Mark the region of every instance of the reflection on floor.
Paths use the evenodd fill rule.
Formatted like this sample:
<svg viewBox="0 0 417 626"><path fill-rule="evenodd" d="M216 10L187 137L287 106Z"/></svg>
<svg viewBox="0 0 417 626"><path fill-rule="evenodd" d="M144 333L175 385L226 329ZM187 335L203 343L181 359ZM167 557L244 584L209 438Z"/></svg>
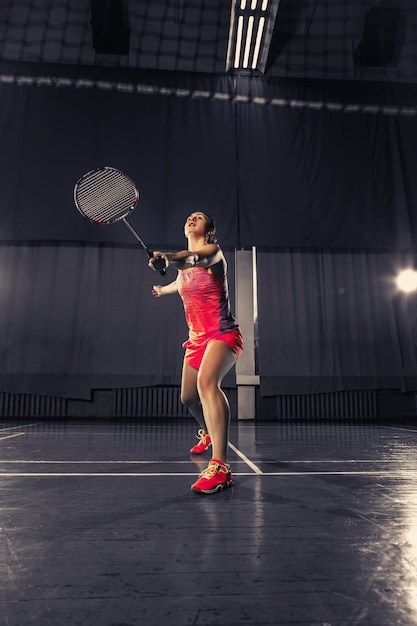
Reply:
<svg viewBox="0 0 417 626"><path fill-rule="evenodd" d="M384 626L417 624L417 429L412 425L365 423L285 422L279 423L236 422L232 424L230 458L236 484L218 495L196 496L189 487L210 456L191 458L188 451L195 441L196 428L191 420L0 421L1 573L1 624L12 626L34 625L151 626L221 625Z"/></svg>

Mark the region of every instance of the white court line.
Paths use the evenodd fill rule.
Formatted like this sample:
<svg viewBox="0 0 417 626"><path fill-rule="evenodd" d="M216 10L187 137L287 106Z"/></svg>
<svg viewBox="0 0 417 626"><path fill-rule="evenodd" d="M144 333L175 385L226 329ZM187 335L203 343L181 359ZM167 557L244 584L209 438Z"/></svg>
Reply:
<svg viewBox="0 0 417 626"><path fill-rule="evenodd" d="M230 442L228 442L228 446L253 470L256 474L263 474L262 470L256 465L238 449Z"/></svg>
<svg viewBox="0 0 417 626"><path fill-rule="evenodd" d="M190 476L195 477L198 472L188 473L190 472L183 472L155 473L119 472L121 473L111 472L113 473L105 472L100 473L98 472L52 472L48 473L34 472L10 472L4 473L0 472L0 478L5 477L9 478L16 477L84 477L82 478L98 477L160 477L164 478L173 476L177 477L182 476ZM253 475L252 473L248 475Z"/></svg>
<svg viewBox="0 0 417 626"><path fill-rule="evenodd" d="M123 461L122 460L118 461L115 460L111 461L79 461L69 460L65 461L43 460L27 460L29 461L21 460L6 460L2 463L18 463L59 464L59 463L66 464L156 464L179 463L190 463L190 461L141 461L137 460ZM243 453L231 443L228 442L229 447L234 451L237 456L257 474L263 474L262 470L256 465ZM18 435L10 435L14 437Z"/></svg>
<svg viewBox="0 0 417 626"><path fill-rule="evenodd" d="M24 459L1 459L0 464L40 464L85 465L163 465L178 464L188 465L193 461L185 460L142 460L144 459L118 460L105 459L97 460L69 460ZM388 460L351 459L331 460L304 460L300 459L288 460L279 460L279 464L291 465L340 464L380 464L378 465L398 464L398 460L394 459ZM263 463L276 465L278 462L275 460L264 460ZM246 464L251 463L254 467L258 467L245 457L242 461ZM270 474L274 472L264 472L258 468L256 473L265 474ZM20 433L9 437L16 437L24 433ZM282 472L275 472L281 475Z"/></svg>
<svg viewBox="0 0 417 626"><path fill-rule="evenodd" d="M406 427L406 426L400 427L402 426L397 426L381 425L381 428L391 430L399 430L404 432L405 431L407 432L416 434L417 432L415 426Z"/></svg>
<svg viewBox="0 0 417 626"><path fill-rule="evenodd" d="M396 471L386 470L373 470L351 471L314 471L292 472L262 472L263 476L335 476L343 475L341 476L371 475L387 477L394 477L396 478L407 475L407 476L417 474L417 469L405 469Z"/></svg>
<svg viewBox="0 0 417 626"><path fill-rule="evenodd" d="M31 473L13 472L0 473L0 478L33 477L81 477L85 478L94 477L123 477L158 478L195 476L196 472L191 473L189 472L149 473L126 472L112 473L104 472L100 473L78 472L71 472L65 473L59 472L45 473L35 472ZM395 472L369 471L347 472L270 472L253 473L255 472L234 472L234 476L257 477L261 475L264 477L294 477L305 478L311 476L377 476L393 478L408 478L412 475L417 475L417 470L403 471Z"/></svg>
<svg viewBox="0 0 417 626"><path fill-rule="evenodd" d="M189 465L192 461L178 460L102 460L26 460L22 459L16 460L4 460L0 460L0 465L5 464L47 464L78 465L142 465L181 464L185 464Z"/></svg>
<svg viewBox="0 0 417 626"><path fill-rule="evenodd" d="M268 460L263 460L263 463L268 464L289 464L293 465L302 464L365 464L398 464L398 459L329 459L319 459L313 460L293 459L290 460L286 459L280 459L279 461L270 459Z"/></svg>
<svg viewBox="0 0 417 626"><path fill-rule="evenodd" d="M14 430L21 430L30 427L38 425L38 422L34 423L31 423L17 426L13 427L8 427L0 428L0 432L4 432Z"/></svg>
<svg viewBox="0 0 417 626"><path fill-rule="evenodd" d="M25 433L20 432L20 433L11 434L11 435L0 436L0 441L1 441L12 438L18 437L27 434Z"/></svg>

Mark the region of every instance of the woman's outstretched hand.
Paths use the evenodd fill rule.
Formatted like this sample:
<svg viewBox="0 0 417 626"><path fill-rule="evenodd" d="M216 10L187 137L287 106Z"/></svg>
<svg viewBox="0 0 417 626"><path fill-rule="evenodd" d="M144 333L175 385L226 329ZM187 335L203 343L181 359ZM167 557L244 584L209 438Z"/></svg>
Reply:
<svg viewBox="0 0 417 626"><path fill-rule="evenodd" d="M162 286L160 285L154 285L152 288L152 295L155 297L160 297L162 294Z"/></svg>

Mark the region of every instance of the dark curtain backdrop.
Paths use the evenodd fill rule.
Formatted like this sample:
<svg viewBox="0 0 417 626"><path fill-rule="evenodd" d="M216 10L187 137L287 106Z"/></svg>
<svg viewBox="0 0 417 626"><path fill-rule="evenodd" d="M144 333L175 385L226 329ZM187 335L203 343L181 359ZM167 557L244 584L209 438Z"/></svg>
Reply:
<svg viewBox="0 0 417 626"><path fill-rule="evenodd" d="M75 210L72 197L74 183L85 171L106 164L121 168L138 183L142 199L129 220L148 245L176 250L184 245L183 221L190 210L203 209L215 215L220 243L228 250L231 287L233 283L233 248L257 246L259 251L259 362L263 395L357 388L415 389L415 298L399 296L390 280L416 243L417 184L414 169L417 140L416 87L322 82L271 82L267 79L111 72L95 68L92 81L87 69L25 65L1 67L0 86L0 266L2 306L0 313L1 391L40 393L86 398L93 388L179 383L185 327L179 298L154 300L149 293L156 276L147 268L146 257L123 224L100 226L91 224Z"/></svg>
<svg viewBox="0 0 417 626"><path fill-rule="evenodd" d="M234 109L218 102L201 98L196 99L158 95L140 95L128 92L89 87L41 87L12 84L0 84L0 128L2 137L0 186L1 208L0 240L34 240L132 243L132 236L122 223L99 227L89 222L76 211L73 201L73 188L77 179L85 172L103 165L113 165L131 176L139 188L142 199L128 219L146 243L157 246L182 246L184 241L183 224L190 211L200 209L221 217L221 238L224 245L234 245L238 236L236 213L236 157Z"/></svg>
<svg viewBox="0 0 417 626"><path fill-rule="evenodd" d="M2 330L0 340L0 391L90 399L91 389L99 389L180 384L183 352L181 344L187 337L182 305L178 294L155 299L151 293L152 285L161 282L161 276L148 268L145 253L138 247L102 245L40 244L0 245L1 287L0 326ZM234 256L226 253L232 276L234 272ZM176 271L168 270L165 282L175 279ZM233 281L230 295L234 299Z"/></svg>
<svg viewBox="0 0 417 626"><path fill-rule="evenodd" d="M321 393L350 389L395 389L405 392L417 389L417 300L415 295L405 294L398 290L394 279L401 268L411 266L413 260L409 254L350 250L337 251L292 249L273 253L259 253L258 258L259 318L259 367L262 395Z"/></svg>
<svg viewBox="0 0 417 626"><path fill-rule="evenodd" d="M181 225L189 210L203 208L221 220L221 243L228 246L407 249L416 243L417 186L414 168L417 139L417 114L384 114L383 107L413 104L415 113L417 87L322 83L274 83L262 78L211 77L134 74L106 82L100 75L87 87L73 77L71 86L38 85L15 75L8 81L0 80L0 129L2 138L0 188L1 206L0 241L38 240L130 243L132 236L122 224L99 227L86 222L75 210L72 198L73 184L84 172L106 164L121 168L135 180L141 192L141 202L130 219L145 241L153 245L176 246L182 236ZM64 66L48 70L62 73ZM34 73L36 66L23 68Z"/></svg>
<svg viewBox="0 0 417 626"><path fill-rule="evenodd" d="M407 249L416 243L416 224L417 186L413 172L415 161L413 145L417 137L417 117L415 109L412 115L383 114L382 110L392 101L395 112L398 93L367 86L330 85L328 90L307 84L302 86L282 87L258 81L251 84L251 97L264 98L270 102L284 97L293 106L241 106L236 108L238 153L240 242L246 244L254 243L261 247L290 247L385 249ZM346 112L353 103L357 103L352 113ZM374 103L370 113L365 113L370 102Z"/></svg>
<svg viewBox="0 0 417 626"><path fill-rule="evenodd" d="M135 248L110 247L105 245L49 245L23 244L16 246L1 246L0 251L0 262L2 270L2 301L4 305L0 308L2 375L2 387L10 391L90 399L90 389L139 386L158 384L178 384L181 370L182 350L179 341L187 336L179 297L153 298L151 288L158 275L147 268L142 251Z"/></svg>

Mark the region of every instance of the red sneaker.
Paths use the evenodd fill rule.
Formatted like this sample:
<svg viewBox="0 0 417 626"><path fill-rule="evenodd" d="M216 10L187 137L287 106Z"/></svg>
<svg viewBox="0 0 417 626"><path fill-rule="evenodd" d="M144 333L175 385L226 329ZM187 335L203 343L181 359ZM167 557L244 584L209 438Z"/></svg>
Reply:
<svg viewBox="0 0 417 626"><path fill-rule="evenodd" d="M195 492L201 494L211 494L220 491L229 486L233 483L233 479L230 465L221 461L213 458L206 469L202 471L198 479L190 488Z"/></svg>
<svg viewBox="0 0 417 626"><path fill-rule="evenodd" d="M195 454L201 454L208 450L211 444L211 439L209 435L201 428L198 432L197 438L199 439L199 443L194 446L190 449L190 453Z"/></svg>

